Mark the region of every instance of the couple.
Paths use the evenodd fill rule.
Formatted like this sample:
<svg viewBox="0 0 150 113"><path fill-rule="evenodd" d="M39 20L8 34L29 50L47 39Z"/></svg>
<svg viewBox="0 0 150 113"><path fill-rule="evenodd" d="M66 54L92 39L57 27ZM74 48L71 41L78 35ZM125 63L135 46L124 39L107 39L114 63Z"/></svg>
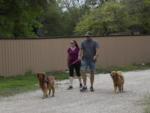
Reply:
<svg viewBox="0 0 150 113"><path fill-rule="evenodd" d="M67 62L68 60L69 76L70 84L68 88L68 89L72 89L73 88L72 84L73 86L74 69L76 71L76 75L77 75L79 80L80 86L81 90L80 88L81 93L82 91L86 91L87 89L87 79L86 74L89 69L90 73L90 81L91 85L90 90L91 91L93 92L94 90L93 86L94 80L94 76L95 68L96 70L95 64L98 54L98 50L99 46L97 42L92 39L93 38L88 35L87 35L85 40L81 43L81 52L80 49L76 41L74 40L70 42L71 44L67 51L68 53ZM81 79L80 66L81 68L82 75L83 81L83 86L81 80Z"/></svg>

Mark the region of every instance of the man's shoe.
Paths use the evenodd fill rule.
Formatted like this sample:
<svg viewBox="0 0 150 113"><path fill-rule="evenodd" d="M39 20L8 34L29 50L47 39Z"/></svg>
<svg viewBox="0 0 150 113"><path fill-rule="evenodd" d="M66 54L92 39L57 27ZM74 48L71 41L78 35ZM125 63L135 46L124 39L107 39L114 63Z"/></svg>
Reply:
<svg viewBox="0 0 150 113"><path fill-rule="evenodd" d="M87 91L87 86L86 88L85 86L81 88L80 91L83 92Z"/></svg>
<svg viewBox="0 0 150 113"><path fill-rule="evenodd" d="M80 83L80 88L82 88L82 83Z"/></svg>
<svg viewBox="0 0 150 113"><path fill-rule="evenodd" d="M68 89L69 90L73 89L73 87L71 86L69 86Z"/></svg>
<svg viewBox="0 0 150 113"><path fill-rule="evenodd" d="M93 92L94 92L94 88L92 87L90 87L90 91Z"/></svg>

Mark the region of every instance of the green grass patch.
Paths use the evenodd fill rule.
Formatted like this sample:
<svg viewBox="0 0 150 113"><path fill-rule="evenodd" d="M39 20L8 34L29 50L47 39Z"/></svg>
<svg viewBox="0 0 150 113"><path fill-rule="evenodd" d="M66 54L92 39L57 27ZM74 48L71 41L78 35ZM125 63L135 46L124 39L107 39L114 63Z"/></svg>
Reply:
<svg viewBox="0 0 150 113"><path fill-rule="evenodd" d="M38 81L35 75L36 74L34 74L30 71L29 71L24 74L25 75L20 75L12 77L0 77L0 96L6 96L15 95L13 94L29 91L34 90L38 88ZM146 64L136 64L127 66L115 67L112 66L107 68L99 68L97 69L97 73L107 73L112 71L113 70L128 71L139 70L150 69L150 63ZM56 80L62 80L67 79L69 74L67 73L69 72L63 71L65 72L59 71L56 71L52 72L46 72L47 75L51 75L55 76Z"/></svg>
<svg viewBox="0 0 150 113"><path fill-rule="evenodd" d="M98 73L110 73L112 71L124 71L122 72L130 71L143 70L150 69L150 63L146 63L148 64L136 64L124 66L116 67L117 66L112 66L105 68L98 67L97 72Z"/></svg>
<svg viewBox="0 0 150 113"><path fill-rule="evenodd" d="M32 90L37 89L38 86L35 84L37 84L37 80L34 74L23 74L25 75L20 75L12 77L0 77L0 96L7 96L14 95L14 94L28 91Z"/></svg>
<svg viewBox="0 0 150 113"><path fill-rule="evenodd" d="M36 76L30 71L31 72L27 72L23 75L19 75L11 77L4 77L0 76L0 96L9 96L14 95L18 93L25 92L33 90L35 90L39 87L38 85L38 81ZM56 71L58 72L49 72L45 73L48 75L52 75L55 76L56 80L63 80L68 78L68 73L64 72Z"/></svg>

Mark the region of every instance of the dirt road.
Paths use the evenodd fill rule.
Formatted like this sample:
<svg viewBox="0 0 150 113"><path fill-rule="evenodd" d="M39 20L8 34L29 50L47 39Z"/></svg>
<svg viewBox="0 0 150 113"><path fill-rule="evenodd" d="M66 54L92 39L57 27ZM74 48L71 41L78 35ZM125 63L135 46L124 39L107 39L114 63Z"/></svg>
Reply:
<svg viewBox="0 0 150 113"><path fill-rule="evenodd" d="M142 103L141 101L146 94L150 92L150 70L147 70L143 71L129 72L123 73L125 78L125 92L121 94L114 94L112 81L109 75L110 74L100 74L96 76L95 83L95 92L92 92L88 91L84 93L79 92L79 87L78 82L76 79L74 82L74 89L72 90L65 90L68 86L67 81L64 81L60 82L58 87L56 90L56 96L54 97L50 97L47 99L41 99L43 93L39 90L31 92L20 94L13 96L5 98L0 98L0 113L142 113Z"/></svg>

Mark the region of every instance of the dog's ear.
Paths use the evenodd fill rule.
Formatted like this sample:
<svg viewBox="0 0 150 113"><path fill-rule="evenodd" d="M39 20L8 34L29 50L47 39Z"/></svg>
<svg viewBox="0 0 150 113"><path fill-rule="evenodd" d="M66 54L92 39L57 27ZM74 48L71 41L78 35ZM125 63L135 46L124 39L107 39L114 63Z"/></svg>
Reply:
<svg viewBox="0 0 150 113"><path fill-rule="evenodd" d="M45 76L46 77L44 73L42 73L42 79L45 80Z"/></svg>
<svg viewBox="0 0 150 113"><path fill-rule="evenodd" d="M39 73L38 73L36 75L39 79Z"/></svg>
<svg viewBox="0 0 150 113"><path fill-rule="evenodd" d="M116 75L116 71L113 71L110 73L111 77L112 77Z"/></svg>

